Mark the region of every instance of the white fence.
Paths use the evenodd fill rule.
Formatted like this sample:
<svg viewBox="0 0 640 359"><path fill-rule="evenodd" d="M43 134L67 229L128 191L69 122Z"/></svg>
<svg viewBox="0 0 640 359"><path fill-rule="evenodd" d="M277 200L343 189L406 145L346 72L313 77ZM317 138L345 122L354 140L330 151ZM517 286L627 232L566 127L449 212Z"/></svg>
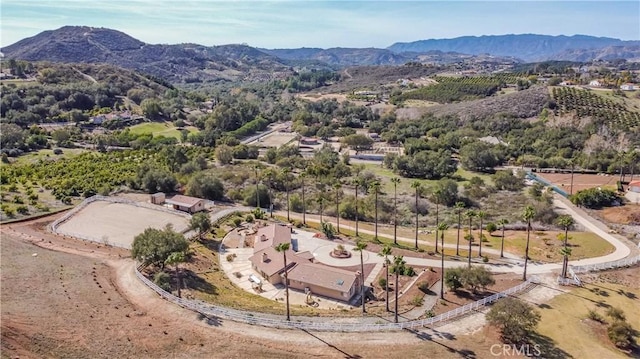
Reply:
<svg viewBox="0 0 640 359"><path fill-rule="evenodd" d="M187 309L200 313L205 316L218 318L255 325L284 329L299 329L320 331L347 332L364 332L385 331L420 328L449 320L454 318L480 309L486 305L494 302L499 299L519 292L538 282L537 277L533 276L529 280L507 290L503 292L497 293L483 299L434 317L411 321L396 323L387 322L383 323L352 322L348 323L316 320L304 320L295 318L291 321L286 321L283 317L255 312L237 310L214 305L197 300L191 300L177 297L163 290L136 269L136 276L144 283L165 299Z"/></svg>
<svg viewBox="0 0 640 359"><path fill-rule="evenodd" d="M625 258L620 260L594 264L579 266L569 266L568 270L571 278L564 278L558 277L558 283L562 285L572 285L570 284L581 286L582 283L577 274L581 273L585 273L613 269L623 267L627 267L632 266L640 262L640 255L638 256Z"/></svg>
<svg viewBox="0 0 640 359"><path fill-rule="evenodd" d="M120 203L138 207L146 208L158 211L169 213L191 219L190 215L184 212L174 210L158 205L142 202L138 202L124 198L118 197L110 197L95 195L94 196L87 198L67 213L49 225L49 230L54 233L60 234L76 238L102 243L109 245L108 238L104 237L100 238L66 231L62 232L58 231L58 227L76 214L90 204L97 201L103 201L113 203Z"/></svg>

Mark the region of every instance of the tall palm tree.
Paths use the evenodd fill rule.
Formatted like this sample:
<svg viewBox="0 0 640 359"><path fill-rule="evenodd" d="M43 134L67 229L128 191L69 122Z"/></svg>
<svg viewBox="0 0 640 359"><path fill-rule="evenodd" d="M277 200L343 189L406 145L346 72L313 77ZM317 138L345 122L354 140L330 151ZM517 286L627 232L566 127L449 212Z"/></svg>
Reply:
<svg viewBox="0 0 640 359"><path fill-rule="evenodd" d="M503 218L499 220L498 223L501 227L502 231L501 246L501 252L500 257L502 258L504 257L503 253L504 249L505 228L505 225L510 222L506 219Z"/></svg>
<svg viewBox="0 0 640 359"><path fill-rule="evenodd" d="M283 254L284 264L284 280L285 284L286 306L286 320L290 322L290 312L289 299L288 270L287 263L286 252L290 247L290 243L280 243L275 247L276 251Z"/></svg>
<svg viewBox="0 0 640 359"><path fill-rule="evenodd" d="M441 299L444 299L444 245L444 239L445 231L449 228L448 224L443 222L438 224L438 230L440 231L441 239L441 289L440 287L441 296L440 294Z"/></svg>
<svg viewBox="0 0 640 359"><path fill-rule="evenodd" d="M336 182L333 186L335 191L336 209L336 216L337 232L340 233L340 221L339 223L340 215L339 206L340 194L340 190L342 186L340 182Z"/></svg>
<svg viewBox="0 0 640 359"><path fill-rule="evenodd" d="M358 178L357 178L353 180L353 182L355 190L355 234L357 238L359 236L358 221L359 214L358 211L358 188L361 182Z"/></svg>
<svg viewBox="0 0 640 359"><path fill-rule="evenodd" d="M415 213L416 217L415 230L415 248L417 251L418 247L418 235L419 217L419 213L418 204L419 194L422 187L420 182L419 181L416 181L412 182L411 187L415 189Z"/></svg>
<svg viewBox="0 0 640 359"><path fill-rule="evenodd" d="M456 202L454 207L456 211L458 216L457 231L456 255L457 256L459 256L459 249L460 237L461 219L462 209L464 209L465 205L463 202Z"/></svg>
<svg viewBox="0 0 640 359"><path fill-rule="evenodd" d="M181 296L181 289L182 285L181 280L181 274L179 264L186 261L186 257L184 252L172 252L167 258L164 263L167 265L175 265L176 272L176 276L178 287L178 292L177 292L179 299Z"/></svg>
<svg viewBox="0 0 640 359"><path fill-rule="evenodd" d="M468 239L469 243L468 248L469 253L468 254L468 263L469 269L471 266L471 262L472 242L473 238L472 231L472 222L473 218L477 215L475 211L473 210L469 210L465 212L465 218L466 216L469 220L469 235Z"/></svg>
<svg viewBox="0 0 640 359"><path fill-rule="evenodd" d="M480 221L479 226L480 226L479 243L479 256L482 257L482 239L483 223L484 217L485 219L487 215L485 211L479 210L476 214Z"/></svg>
<svg viewBox="0 0 640 359"><path fill-rule="evenodd" d="M385 294L386 296L385 300L386 306L386 311L389 312L389 270L390 262L388 258L388 257L392 252L392 248L388 245L384 245L378 255L384 257L385 262L386 276Z"/></svg>
<svg viewBox="0 0 640 359"><path fill-rule="evenodd" d="M438 235L439 215L439 208L440 198L442 194L442 190L440 189L435 189L433 193L433 199L435 200L436 208L436 220L435 241L435 252L438 253Z"/></svg>
<svg viewBox="0 0 640 359"><path fill-rule="evenodd" d="M305 178L307 174L304 172L302 172L299 176L301 181L302 189L302 195L303 215L303 224L306 225L306 210L305 191Z"/></svg>
<svg viewBox="0 0 640 359"><path fill-rule="evenodd" d="M367 247L367 243L364 242L360 240L356 242L356 245L353 250L356 251L360 252L361 271L361 294L362 306L362 310L363 316L366 312L365 307L365 279L364 275L363 254L364 251Z"/></svg>
<svg viewBox="0 0 640 359"><path fill-rule="evenodd" d="M392 271L395 275L395 283L394 292L395 296L394 311L394 322L398 324L398 306L399 284L399 275L405 272L405 267L406 262L403 260L403 256L394 256Z"/></svg>
<svg viewBox="0 0 640 359"><path fill-rule="evenodd" d="M562 252L563 256L562 277L566 278L568 266L568 257L571 253L570 248L568 248L568 230L573 226L574 222L573 218L569 215L562 215L557 219L557 223L565 230L563 248Z"/></svg>
<svg viewBox="0 0 640 359"><path fill-rule="evenodd" d="M378 241L378 197L380 190L380 186L381 186L380 182L376 180L377 181L373 181L370 185L370 189L373 191L374 195L374 210L375 214L374 219L374 234L375 232L374 239Z"/></svg>
<svg viewBox="0 0 640 359"><path fill-rule="evenodd" d="M325 199L320 193L320 197L316 200L319 205L320 224L324 223L323 222L323 212Z"/></svg>
<svg viewBox="0 0 640 359"><path fill-rule="evenodd" d="M397 186L400 182L400 178L396 177L392 177L391 181L394 185L394 244L398 245L397 244Z"/></svg>
<svg viewBox="0 0 640 359"><path fill-rule="evenodd" d="M523 274L523 281L527 281L526 274L528 261L529 245L530 238L531 222L534 217L536 213L534 208L530 205L527 205L524 210L522 214L522 218L527 224L527 237L525 251L525 260Z"/></svg>
<svg viewBox="0 0 640 359"><path fill-rule="evenodd" d="M259 187L260 178L259 173L259 166L257 165L254 166L256 177L256 208L260 208Z"/></svg>
<svg viewBox="0 0 640 359"><path fill-rule="evenodd" d="M290 219L290 201L289 197L290 193L290 189L289 185L290 175L291 170L289 168L285 168L284 167L283 172L285 180L284 186L285 185L286 196L287 208L287 220L289 223Z"/></svg>

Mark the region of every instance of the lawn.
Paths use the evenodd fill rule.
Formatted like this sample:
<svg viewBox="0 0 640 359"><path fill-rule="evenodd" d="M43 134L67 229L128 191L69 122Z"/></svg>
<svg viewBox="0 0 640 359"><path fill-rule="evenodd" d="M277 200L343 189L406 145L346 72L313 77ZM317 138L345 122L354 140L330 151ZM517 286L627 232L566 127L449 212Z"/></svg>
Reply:
<svg viewBox="0 0 640 359"><path fill-rule="evenodd" d="M43 149L33 152L29 152L22 155L14 159L16 160L11 159L12 163L19 164L30 164L38 162L40 160L57 160L63 158L72 158L90 150L79 148L62 148L63 153L59 155L54 154L52 149Z"/></svg>
<svg viewBox="0 0 640 359"><path fill-rule="evenodd" d="M623 310L628 321L636 331L640 330L640 305L638 305L640 290L616 284L600 282L596 284L587 284L582 288L573 289L570 293L558 296L547 303L540 306L539 310L542 316L537 332L552 339L557 347L567 353L574 358L623 358L634 357L625 354L613 346L608 339L602 325L587 318L588 310L595 310L609 321L605 314L607 307L612 306Z"/></svg>
<svg viewBox="0 0 640 359"><path fill-rule="evenodd" d="M181 139L181 132L170 122L147 122L130 127L129 129L132 134L151 134L155 136L173 137L177 139ZM198 132L197 128L190 126L184 128L190 132Z"/></svg>

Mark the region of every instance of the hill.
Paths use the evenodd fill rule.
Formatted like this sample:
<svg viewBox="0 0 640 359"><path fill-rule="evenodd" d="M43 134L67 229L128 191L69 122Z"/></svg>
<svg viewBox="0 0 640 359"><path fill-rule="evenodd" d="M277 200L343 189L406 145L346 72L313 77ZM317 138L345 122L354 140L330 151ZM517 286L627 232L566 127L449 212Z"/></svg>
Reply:
<svg viewBox="0 0 640 359"><path fill-rule="evenodd" d="M586 62L584 61L600 60L607 61L605 60L626 59L632 61L640 61L640 45L635 46L608 46L603 48L593 49L581 49L567 50L559 53L554 56L555 60L575 61Z"/></svg>
<svg viewBox="0 0 640 359"><path fill-rule="evenodd" d="M290 73L289 67L277 58L246 45L229 45L210 47L194 44L160 45L147 44L116 30L81 26L66 26L52 31L46 31L3 48L2 51L6 58L34 61L47 61L73 63L105 63L139 71L163 78L173 82L260 80L284 77Z"/></svg>
<svg viewBox="0 0 640 359"><path fill-rule="evenodd" d="M587 50L598 49L613 46L629 46L640 45L640 41L623 41L619 39L581 35L567 36L556 36L529 34L510 35L472 36L467 36L450 39L434 39L395 43L386 49L396 53L413 52L425 52L435 50L456 52L475 55L486 53L498 56L511 56L519 58L525 61L532 61L553 60L559 54L569 50L582 49ZM566 58L562 58L566 60L573 60Z"/></svg>

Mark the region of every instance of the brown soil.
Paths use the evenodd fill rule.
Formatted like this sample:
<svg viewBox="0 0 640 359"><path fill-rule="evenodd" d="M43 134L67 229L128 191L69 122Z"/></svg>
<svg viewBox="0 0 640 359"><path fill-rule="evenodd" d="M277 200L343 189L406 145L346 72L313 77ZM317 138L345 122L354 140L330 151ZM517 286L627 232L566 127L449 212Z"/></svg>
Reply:
<svg viewBox="0 0 640 359"><path fill-rule="evenodd" d="M581 279L586 282L592 283L596 283L600 282L607 283L619 284L632 289L640 289L640 267L635 266L633 267L625 268L600 272L594 273L584 274Z"/></svg>
<svg viewBox="0 0 640 359"><path fill-rule="evenodd" d="M636 204L627 204L623 206L603 208L603 209L596 211L599 216L608 222L617 224L638 225L640 224L640 205Z"/></svg>
<svg viewBox="0 0 640 359"><path fill-rule="evenodd" d="M358 334L358 340L354 341L353 336L342 333L313 333L270 329L199 317L196 313L180 308L161 299L137 280L133 274L133 262L127 258L128 251L56 236L43 232L44 226L54 219L50 217L43 220L2 226L2 282L1 301L2 357L13 358L67 357L80 358L102 358L125 357L148 358L243 358L352 357L383 358L394 352L402 352L405 358L423 357L456 358L463 356L483 357L489 354L490 343L477 336L445 336L424 332L406 332Z"/></svg>
<svg viewBox="0 0 640 359"><path fill-rule="evenodd" d="M590 174L582 174L574 173L573 178L573 193L585 189L597 187L612 187L615 189L619 177L610 175L605 176ZM536 175L545 179L568 193L571 193L571 173L536 173Z"/></svg>

